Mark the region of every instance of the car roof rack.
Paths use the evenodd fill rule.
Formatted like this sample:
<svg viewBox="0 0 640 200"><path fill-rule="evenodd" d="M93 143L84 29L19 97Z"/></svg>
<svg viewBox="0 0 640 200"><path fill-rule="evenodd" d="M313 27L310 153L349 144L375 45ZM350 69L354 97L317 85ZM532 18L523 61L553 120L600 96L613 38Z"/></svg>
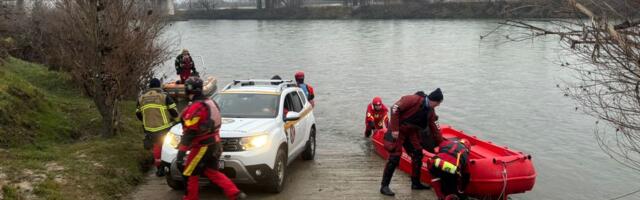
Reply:
<svg viewBox="0 0 640 200"><path fill-rule="evenodd" d="M266 86L278 86L278 91L282 91L286 88L292 87L296 87L297 85L291 80L281 80L261 79L251 79L247 80L234 80L229 85L225 86L223 90L227 90L233 88L237 88L247 86L261 86L259 85Z"/></svg>

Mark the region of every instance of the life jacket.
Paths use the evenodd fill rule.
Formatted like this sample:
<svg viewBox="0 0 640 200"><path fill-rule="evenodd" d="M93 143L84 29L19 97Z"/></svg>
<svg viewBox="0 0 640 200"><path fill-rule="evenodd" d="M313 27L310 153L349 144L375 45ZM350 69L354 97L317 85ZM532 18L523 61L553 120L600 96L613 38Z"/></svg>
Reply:
<svg viewBox="0 0 640 200"><path fill-rule="evenodd" d="M157 88L152 88L140 97L138 100L143 118L143 126L146 132L158 132L168 128L173 125L173 120L170 120L170 113L168 109L170 109L168 105L166 105L166 100L167 96Z"/></svg>
<svg viewBox="0 0 640 200"><path fill-rule="evenodd" d="M424 98L423 102L420 105L420 109L415 113L411 116L405 119L400 123L402 124L406 124L416 126L420 128L421 129L425 129L428 127L429 121L428 123L428 118L430 113L430 109L427 102L428 102L426 96L423 92L418 92L414 95L418 95Z"/></svg>
<svg viewBox="0 0 640 200"><path fill-rule="evenodd" d="M219 107L217 103L210 99L205 99L207 100L200 101L209 109L208 116L209 120L205 123L200 124L200 129L203 132L217 133L221 127L222 122L221 121L221 117L219 109Z"/></svg>
<svg viewBox="0 0 640 200"><path fill-rule="evenodd" d="M432 159L433 167L447 173L459 175L462 170L466 167L469 156L469 150L462 144L457 141L448 141L443 145L441 145L438 152Z"/></svg>
<svg viewBox="0 0 640 200"><path fill-rule="evenodd" d="M310 94L309 92L308 85L304 83L301 83L297 85L302 89L305 94L308 99Z"/></svg>
<svg viewBox="0 0 640 200"><path fill-rule="evenodd" d="M367 107L367 111L366 115L365 122L373 122L375 126L371 128L379 129L386 126L386 124L388 120L388 111L387 107L383 104L381 104L381 106L380 110L375 110L373 104L369 104Z"/></svg>

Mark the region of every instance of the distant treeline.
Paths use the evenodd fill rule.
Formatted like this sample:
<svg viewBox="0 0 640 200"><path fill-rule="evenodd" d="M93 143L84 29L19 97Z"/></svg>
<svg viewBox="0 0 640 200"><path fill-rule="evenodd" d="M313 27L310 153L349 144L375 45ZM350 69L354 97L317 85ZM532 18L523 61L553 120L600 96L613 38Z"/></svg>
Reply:
<svg viewBox="0 0 640 200"><path fill-rule="evenodd" d="M508 17L531 18L558 18L575 17L575 15L559 12L555 12L550 8L528 6L523 2L461 2L459 3L413 3L382 5L370 5L354 7L338 6L289 8L265 9L219 9L207 11L202 10L194 11L178 11L174 17L178 20L181 19L408 19L431 18L501 18Z"/></svg>

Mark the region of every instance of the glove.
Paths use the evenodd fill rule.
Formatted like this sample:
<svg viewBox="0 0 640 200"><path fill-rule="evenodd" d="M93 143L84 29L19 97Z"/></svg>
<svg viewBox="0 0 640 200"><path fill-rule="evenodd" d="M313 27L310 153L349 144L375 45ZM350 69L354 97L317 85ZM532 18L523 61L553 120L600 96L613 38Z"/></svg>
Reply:
<svg viewBox="0 0 640 200"><path fill-rule="evenodd" d="M367 123L367 124L370 129L375 129L375 127L374 122L370 121Z"/></svg>
<svg viewBox="0 0 640 200"><path fill-rule="evenodd" d="M395 151L396 147L396 137L395 139L392 135L392 131L388 130L384 135L383 140L384 138L384 140L383 144L385 149L390 152L391 152Z"/></svg>

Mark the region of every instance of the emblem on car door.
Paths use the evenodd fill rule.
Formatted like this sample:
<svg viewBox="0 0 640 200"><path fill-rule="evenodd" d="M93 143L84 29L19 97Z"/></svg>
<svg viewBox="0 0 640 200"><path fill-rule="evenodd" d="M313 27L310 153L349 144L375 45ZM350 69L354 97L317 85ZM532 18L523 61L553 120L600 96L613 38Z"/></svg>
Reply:
<svg viewBox="0 0 640 200"><path fill-rule="evenodd" d="M296 130L295 132L295 128L294 126L290 126L292 127L288 128L286 132L287 132L287 137L290 143L293 144L295 140Z"/></svg>

